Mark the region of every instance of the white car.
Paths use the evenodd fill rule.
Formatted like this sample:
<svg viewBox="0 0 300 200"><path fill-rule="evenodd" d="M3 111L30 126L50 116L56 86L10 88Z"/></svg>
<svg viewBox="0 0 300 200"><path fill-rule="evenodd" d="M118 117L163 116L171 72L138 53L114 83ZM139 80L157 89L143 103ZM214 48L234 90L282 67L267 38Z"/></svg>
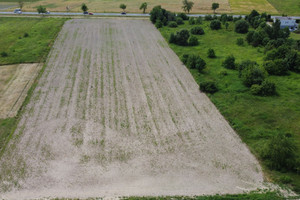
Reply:
<svg viewBox="0 0 300 200"><path fill-rule="evenodd" d="M22 12L20 8L16 9L14 11L15 14L21 14Z"/></svg>

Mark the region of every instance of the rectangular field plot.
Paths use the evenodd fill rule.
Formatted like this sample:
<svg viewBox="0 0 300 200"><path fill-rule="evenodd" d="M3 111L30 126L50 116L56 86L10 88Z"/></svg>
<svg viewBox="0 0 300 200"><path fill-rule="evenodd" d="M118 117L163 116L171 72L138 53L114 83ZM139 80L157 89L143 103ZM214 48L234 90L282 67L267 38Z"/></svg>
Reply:
<svg viewBox="0 0 300 200"><path fill-rule="evenodd" d="M235 193L252 190L262 186L263 177L260 166L254 157L204 93L199 92L198 86L189 72L153 25L147 20L97 19L78 19L66 22L50 53L45 70L20 121L17 129L0 161L0 194L9 199L53 197L89 197L141 195L189 195Z"/></svg>
<svg viewBox="0 0 300 200"><path fill-rule="evenodd" d="M254 9L261 13L263 12L267 12L269 14L278 14L278 11L273 6L273 5L268 2L268 0L229 0L231 9L233 13L249 14Z"/></svg>

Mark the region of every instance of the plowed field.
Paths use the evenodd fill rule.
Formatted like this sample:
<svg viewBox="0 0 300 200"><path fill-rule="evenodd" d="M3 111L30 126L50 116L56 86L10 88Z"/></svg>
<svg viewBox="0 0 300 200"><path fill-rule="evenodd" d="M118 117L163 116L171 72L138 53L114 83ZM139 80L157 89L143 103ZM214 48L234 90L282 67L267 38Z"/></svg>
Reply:
<svg viewBox="0 0 300 200"><path fill-rule="evenodd" d="M21 119L13 137L0 161L0 198L15 199L50 197L82 197L138 195L189 195L233 193L241 193L261 186L263 178L260 166L254 157L204 93L199 92L198 86L189 72L152 24L147 20L95 19L79 19L66 22L51 51L47 62L47 66Z"/></svg>

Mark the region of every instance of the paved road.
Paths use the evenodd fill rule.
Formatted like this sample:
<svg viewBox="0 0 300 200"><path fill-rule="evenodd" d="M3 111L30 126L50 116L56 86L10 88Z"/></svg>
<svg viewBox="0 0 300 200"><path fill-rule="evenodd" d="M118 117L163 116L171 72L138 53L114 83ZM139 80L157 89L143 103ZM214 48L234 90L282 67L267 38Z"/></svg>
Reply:
<svg viewBox="0 0 300 200"><path fill-rule="evenodd" d="M125 15L124 15L120 13L92 13L96 16L121 16L138 17L149 17L150 15L150 14L132 13L128 13ZM71 12L67 13L63 12L52 12L49 14L44 14L47 15L66 16L83 16L83 13L75 13ZM20 15L38 15L38 13L36 12L24 12ZM188 16L195 17L201 16L203 17L207 14L188 14ZM0 14L15 15L19 15L12 12L0 12ZM288 16L291 17L291 18L300 20L300 16ZM233 15L234 17L238 17L240 16L244 17L246 15ZM272 16L273 19L281 16ZM219 16L221 15L216 15Z"/></svg>

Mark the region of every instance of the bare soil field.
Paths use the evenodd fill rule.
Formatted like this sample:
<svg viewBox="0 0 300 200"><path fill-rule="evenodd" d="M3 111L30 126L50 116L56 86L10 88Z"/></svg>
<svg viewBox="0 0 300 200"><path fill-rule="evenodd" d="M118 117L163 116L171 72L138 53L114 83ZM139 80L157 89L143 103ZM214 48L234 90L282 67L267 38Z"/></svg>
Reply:
<svg viewBox="0 0 300 200"><path fill-rule="evenodd" d="M28 64L8 65L0 66L0 118L5 118L17 116L16 115L26 97L28 91L40 70L42 65L37 63L32 64Z"/></svg>
<svg viewBox="0 0 300 200"><path fill-rule="evenodd" d="M66 22L55 43L47 61L47 66L21 119L16 131L0 161L0 199L23 199L49 197L104 197L158 195L188 195L240 193L262 187L263 177L260 166L255 158L204 93L199 92L198 86L189 72L153 25L147 20L97 19L74 19Z"/></svg>
<svg viewBox="0 0 300 200"><path fill-rule="evenodd" d="M82 3L86 3L88 7L90 12L120 12L122 11L119 7L121 3L125 3L127 6L126 11L129 12L140 13L142 12L139 8L142 3L146 1L142 0L129 0L123 1L119 0L115 1L107 0L103 1L89 0L84 0L80 1L76 0L67 0L69 1L61 0L42 0L44 1L30 2L26 2L24 5L24 10L32 11L36 11L36 7L40 5L46 6L47 10L54 11L66 11L66 7L68 6L72 12L82 12L81 7ZM230 6L228 0L216 0L212 2L211 0L194 0L194 6L191 12L194 13L213 13L211 7L213 2L216 2L220 4L220 8L216 11L226 13L231 11ZM148 5L147 12L150 12L154 6L160 5L164 8L173 12L183 12L182 7L182 0L166 0L162 1L158 0L151 0L147 1Z"/></svg>

